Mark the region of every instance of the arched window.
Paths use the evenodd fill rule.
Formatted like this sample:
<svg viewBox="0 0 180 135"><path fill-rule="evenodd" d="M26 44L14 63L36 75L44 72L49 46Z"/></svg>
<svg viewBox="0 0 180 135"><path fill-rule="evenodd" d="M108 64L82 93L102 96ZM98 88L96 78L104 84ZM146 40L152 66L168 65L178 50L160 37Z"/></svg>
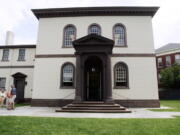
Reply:
<svg viewBox="0 0 180 135"><path fill-rule="evenodd" d="M88 30L88 34L94 34L101 35L101 30L100 26L96 24L93 24L89 26Z"/></svg>
<svg viewBox="0 0 180 135"><path fill-rule="evenodd" d="M76 30L75 26L71 25L69 25L65 27L64 30L63 45L65 47L72 47L72 41L75 40L76 36Z"/></svg>
<svg viewBox="0 0 180 135"><path fill-rule="evenodd" d="M127 45L126 42L126 29L124 25L120 24L116 24L113 29L113 36L115 43L116 46L126 46Z"/></svg>
<svg viewBox="0 0 180 135"><path fill-rule="evenodd" d="M74 85L74 65L70 63L66 63L62 66L61 71L61 86L64 87L73 87Z"/></svg>
<svg viewBox="0 0 180 135"><path fill-rule="evenodd" d="M117 88L127 88L128 86L128 68L126 64L122 62L120 62L116 64L114 68L114 86Z"/></svg>

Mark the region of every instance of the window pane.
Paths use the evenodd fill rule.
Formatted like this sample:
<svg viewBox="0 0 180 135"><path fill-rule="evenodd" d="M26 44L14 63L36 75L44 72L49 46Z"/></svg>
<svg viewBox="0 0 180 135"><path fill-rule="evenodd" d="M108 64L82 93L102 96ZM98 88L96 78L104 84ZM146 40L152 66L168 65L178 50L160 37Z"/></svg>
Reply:
<svg viewBox="0 0 180 135"><path fill-rule="evenodd" d="M25 49L19 49L19 53L18 60L20 61L24 61L25 59Z"/></svg>
<svg viewBox="0 0 180 135"><path fill-rule="evenodd" d="M158 67L162 67L163 66L162 62L162 58L158 58Z"/></svg>
<svg viewBox="0 0 180 135"><path fill-rule="evenodd" d="M123 64L118 64L115 69L115 78L116 84L114 85L119 86L127 86L127 67Z"/></svg>
<svg viewBox="0 0 180 135"><path fill-rule="evenodd" d="M73 26L69 26L65 28L64 37L64 46L68 47L71 46L72 46L72 42L75 38L75 28Z"/></svg>
<svg viewBox="0 0 180 135"><path fill-rule="evenodd" d="M4 49L3 52L2 61L8 61L9 59L9 49Z"/></svg>
<svg viewBox="0 0 180 135"><path fill-rule="evenodd" d="M114 32L115 44L116 45L124 46L125 44L125 30L123 26L115 26Z"/></svg>
<svg viewBox="0 0 180 135"><path fill-rule="evenodd" d="M166 56L166 66L170 66L171 64L171 57L170 56Z"/></svg>
<svg viewBox="0 0 180 135"><path fill-rule="evenodd" d="M72 86L73 84L73 66L69 64L65 66L64 65L63 72L63 86Z"/></svg>
<svg viewBox="0 0 180 135"><path fill-rule="evenodd" d="M5 89L6 78L0 78L0 88L1 88Z"/></svg>
<svg viewBox="0 0 180 135"><path fill-rule="evenodd" d="M176 63L180 64L180 54L176 54L178 55L175 55L175 59Z"/></svg>
<svg viewBox="0 0 180 135"><path fill-rule="evenodd" d="M92 25L91 27L90 25L88 32L89 30L89 34L95 34L100 35L101 34L101 30L99 26L97 25Z"/></svg>

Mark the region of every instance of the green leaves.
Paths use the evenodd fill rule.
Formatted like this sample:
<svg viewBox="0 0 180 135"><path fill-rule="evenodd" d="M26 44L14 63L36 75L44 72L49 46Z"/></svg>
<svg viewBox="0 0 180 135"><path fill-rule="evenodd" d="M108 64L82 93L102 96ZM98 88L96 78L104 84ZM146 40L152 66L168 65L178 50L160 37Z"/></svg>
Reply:
<svg viewBox="0 0 180 135"><path fill-rule="evenodd" d="M163 70L162 70L160 74L161 74L161 80L160 80L163 86L167 88L180 88L180 65L176 64L174 64L174 65Z"/></svg>

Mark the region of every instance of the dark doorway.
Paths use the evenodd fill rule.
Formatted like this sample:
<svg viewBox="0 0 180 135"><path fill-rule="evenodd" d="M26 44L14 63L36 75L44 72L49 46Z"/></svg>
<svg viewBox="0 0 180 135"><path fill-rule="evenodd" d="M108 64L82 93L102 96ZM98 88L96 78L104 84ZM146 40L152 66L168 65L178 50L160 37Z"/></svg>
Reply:
<svg viewBox="0 0 180 135"><path fill-rule="evenodd" d="M25 81L26 75L25 75L21 73L17 73L13 75L14 79L14 84L16 88L17 93L16 94L16 102L21 103L19 102L24 102L24 95Z"/></svg>
<svg viewBox="0 0 180 135"><path fill-rule="evenodd" d="M93 56L89 58L88 58L85 63L85 78L86 82L85 87L86 90L85 95L86 93L85 98L88 101L101 101L103 96L102 83L103 85L102 78L103 71L102 68L102 62L98 57L94 56Z"/></svg>

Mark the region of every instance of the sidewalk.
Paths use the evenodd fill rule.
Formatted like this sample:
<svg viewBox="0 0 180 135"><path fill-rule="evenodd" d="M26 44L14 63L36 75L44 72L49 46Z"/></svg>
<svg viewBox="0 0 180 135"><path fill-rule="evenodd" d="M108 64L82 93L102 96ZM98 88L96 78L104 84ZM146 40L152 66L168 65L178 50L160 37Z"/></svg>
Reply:
<svg viewBox="0 0 180 135"><path fill-rule="evenodd" d="M132 113L67 113L55 112L56 108L57 109L59 108L51 107L35 107L26 106L22 107L18 107L14 110L8 110L5 108L0 108L0 116L26 116L45 117L55 117L74 118L174 118L174 116L180 116L180 112L156 112L150 111L146 108L130 108L128 109L132 111Z"/></svg>

